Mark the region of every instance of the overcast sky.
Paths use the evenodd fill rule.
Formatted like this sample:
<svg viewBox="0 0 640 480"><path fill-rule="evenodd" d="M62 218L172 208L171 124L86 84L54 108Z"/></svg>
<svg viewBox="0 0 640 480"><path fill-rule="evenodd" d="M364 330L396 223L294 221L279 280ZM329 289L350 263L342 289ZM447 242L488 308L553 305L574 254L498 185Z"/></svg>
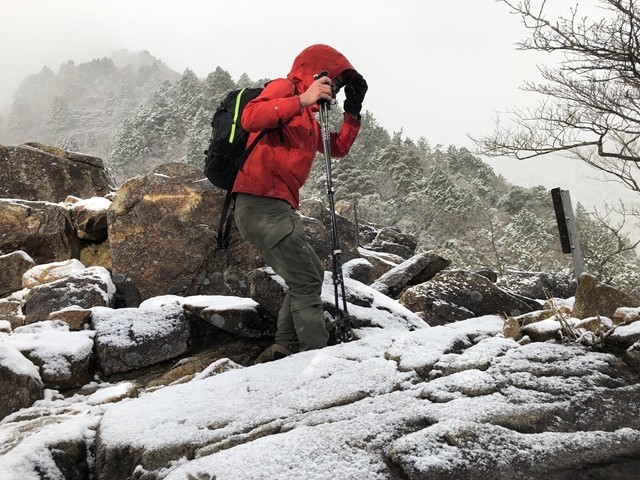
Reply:
<svg viewBox="0 0 640 480"><path fill-rule="evenodd" d="M514 44L527 35L519 17L509 13L506 6L493 0L326 0L317 2L281 0L1 0L2 24L0 31L0 107L3 111L10 103L13 92L25 76L39 72L45 64L56 73L61 63L72 60L78 63L109 55L117 49L146 50L180 73L189 68L202 78L220 65L236 79L245 72L253 79L286 76L295 56L308 45L316 43L329 44L341 51L366 78L370 87L364 105L391 133L402 129L405 135L416 140L423 136L433 145L474 148L467 135L480 136L491 132L496 114L514 107L535 103L535 97L519 90L524 81L537 78L537 65L548 59L540 54L518 51ZM529 186L540 183L553 188L556 160L548 159L542 161L516 162L493 161L493 166L512 181ZM597 0L554 0L554 6L566 9L578 3L585 13L598 14ZM578 170L572 169L574 184ZM580 169L580 175L587 175L587 169Z"/></svg>
<svg viewBox="0 0 640 480"><path fill-rule="evenodd" d="M525 34L519 19L493 0L326 0L317 2L281 0L108 0L0 0L2 7L2 26L0 30L1 102L6 107L13 91L26 75L39 72L44 64L56 72L62 62L73 60L77 63L108 55L116 49L147 50L179 73L190 67L202 78L219 66L226 68L236 80L244 72L254 79L287 75L295 55L312 43L326 43L340 50L365 77L371 87L365 105L390 132L402 129L411 138L425 137L433 144L464 146L469 144L465 133L478 134L488 130L495 110L502 110L520 100L518 86L537 70L530 54L516 51L513 44Z"/></svg>

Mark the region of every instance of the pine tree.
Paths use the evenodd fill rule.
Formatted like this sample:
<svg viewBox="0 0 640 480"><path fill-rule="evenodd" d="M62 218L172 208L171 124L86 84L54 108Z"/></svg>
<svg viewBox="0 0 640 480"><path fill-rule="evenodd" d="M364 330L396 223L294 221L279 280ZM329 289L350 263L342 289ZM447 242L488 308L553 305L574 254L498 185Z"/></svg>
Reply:
<svg viewBox="0 0 640 480"><path fill-rule="evenodd" d="M206 77L204 89L206 100L213 110L214 111L227 93L232 90L238 87L236 83L233 80L230 74L225 70L218 66L215 71L211 73Z"/></svg>
<svg viewBox="0 0 640 480"><path fill-rule="evenodd" d="M186 151L184 162L199 168L203 168L204 156L204 150L207 148L208 140L211 134L211 128L209 124L208 112L202 106L196 114L187 132Z"/></svg>
<svg viewBox="0 0 640 480"><path fill-rule="evenodd" d="M554 246L555 240L551 235L550 226L543 218L528 210L522 210L515 217L511 223L507 226L505 234L499 242L503 252L503 257L507 259L509 267L520 269L542 271L546 269L558 270L560 266L555 257L557 250Z"/></svg>
<svg viewBox="0 0 640 480"><path fill-rule="evenodd" d="M436 207L446 212L461 214L469 213L479 208L480 203L474 192L469 189L467 185L456 182L455 178L451 175L443 168L438 166L431 171L426 182L426 193Z"/></svg>
<svg viewBox="0 0 640 480"><path fill-rule="evenodd" d="M75 125L71 110L68 105L68 101L62 97L59 96L55 97L47 114L43 125L52 135L59 135L64 134L70 131Z"/></svg>
<svg viewBox="0 0 640 480"><path fill-rule="evenodd" d="M180 116L179 106L176 100L175 89L175 85L166 80L161 87L153 94L151 102L148 108L149 117L140 119L141 123L145 125L145 135L150 146L152 157L159 159L164 159L167 161L177 161L176 155L179 155L176 139L181 138L186 132L183 122Z"/></svg>
<svg viewBox="0 0 640 480"><path fill-rule="evenodd" d="M204 104L203 88L200 81L192 70L187 69L178 81L176 85L176 96L175 101L177 105L180 118L183 122L190 123Z"/></svg>
<svg viewBox="0 0 640 480"><path fill-rule="evenodd" d="M31 105L28 97L22 96L15 96L9 115L8 120L7 131L11 138L18 138L31 130L33 126L32 114L33 116Z"/></svg>
<svg viewBox="0 0 640 480"><path fill-rule="evenodd" d="M149 110L143 106L139 106L131 119L125 119L117 128L114 134L114 138L112 154L108 165L117 183L119 183L134 175L147 172L140 171L140 160L151 156L151 147L149 139L147 138L146 125L141 119L148 117Z"/></svg>
<svg viewBox="0 0 640 480"><path fill-rule="evenodd" d="M74 151L76 152L80 150L77 142L74 136L67 137L61 136L56 140L55 145L58 147L68 151Z"/></svg>
<svg viewBox="0 0 640 480"><path fill-rule="evenodd" d="M117 123L123 120L133 112L138 103L138 99L132 83L130 79L124 78L107 91L104 102L103 114L111 118L112 122Z"/></svg>
<svg viewBox="0 0 640 480"><path fill-rule="evenodd" d="M95 130L87 131L84 139L82 151L85 153L96 155L99 153L99 147L97 138Z"/></svg>
<svg viewBox="0 0 640 480"><path fill-rule="evenodd" d="M497 199L497 205L508 214L517 214L526 208L531 211L539 212L542 210L548 209L551 198L550 194L544 187L540 186L528 188L513 185L509 188L504 195Z"/></svg>
<svg viewBox="0 0 640 480"><path fill-rule="evenodd" d="M363 163L363 166L369 166L373 159L379 155L381 150L385 148L390 143L391 138L387 130L380 126L374 116L369 111L365 111L361 116L361 124L359 133L353 146L352 146L350 154Z"/></svg>
<svg viewBox="0 0 640 480"><path fill-rule="evenodd" d="M239 88L243 88L248 87L246 88L251 88L256 86L254 83L246 73L242 73L237 82Z"/></svg>

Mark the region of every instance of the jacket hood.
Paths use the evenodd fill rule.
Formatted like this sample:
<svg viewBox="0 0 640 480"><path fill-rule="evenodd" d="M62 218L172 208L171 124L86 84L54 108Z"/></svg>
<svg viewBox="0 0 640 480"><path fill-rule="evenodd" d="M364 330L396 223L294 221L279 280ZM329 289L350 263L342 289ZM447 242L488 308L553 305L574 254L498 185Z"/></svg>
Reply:
<svg viewBox="0 0 640 480"><path fill-rule="evenodd" d="M339 74L347 70L355 70L346 57L332 47L320 44L316 44L308 47L299 54L294 61L290 72L286 77L296 84L300 92L306 91L313 82L313 76L324 70L328 71L328 76L333 79Z"/></svg>

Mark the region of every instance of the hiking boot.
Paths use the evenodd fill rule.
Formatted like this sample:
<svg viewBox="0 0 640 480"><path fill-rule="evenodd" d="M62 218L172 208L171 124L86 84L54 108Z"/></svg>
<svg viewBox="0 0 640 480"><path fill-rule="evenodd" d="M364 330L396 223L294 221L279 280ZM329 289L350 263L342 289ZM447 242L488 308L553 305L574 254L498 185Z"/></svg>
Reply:
<svg viewBox="0 0 640 480"><path fill-rule="evenodd" d="M262 352L257 358L254 363L257 364L264 363L285 358L293 353L290 349L280 344L275 343L269 347Z"/></svg>

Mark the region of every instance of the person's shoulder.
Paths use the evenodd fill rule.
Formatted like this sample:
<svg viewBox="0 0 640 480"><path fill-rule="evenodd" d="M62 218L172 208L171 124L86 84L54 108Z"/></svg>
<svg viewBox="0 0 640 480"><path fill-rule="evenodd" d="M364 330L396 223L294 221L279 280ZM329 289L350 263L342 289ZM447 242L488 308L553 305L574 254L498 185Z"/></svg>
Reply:
<svg viewBox="0 0 640 480"><path fill-rule="evenodd" d="M267 83L264 90L268 90L272 95L284 97L291 96L295 95L295 87L293 83L289 79L285 78L276 78Z"/></svg>

